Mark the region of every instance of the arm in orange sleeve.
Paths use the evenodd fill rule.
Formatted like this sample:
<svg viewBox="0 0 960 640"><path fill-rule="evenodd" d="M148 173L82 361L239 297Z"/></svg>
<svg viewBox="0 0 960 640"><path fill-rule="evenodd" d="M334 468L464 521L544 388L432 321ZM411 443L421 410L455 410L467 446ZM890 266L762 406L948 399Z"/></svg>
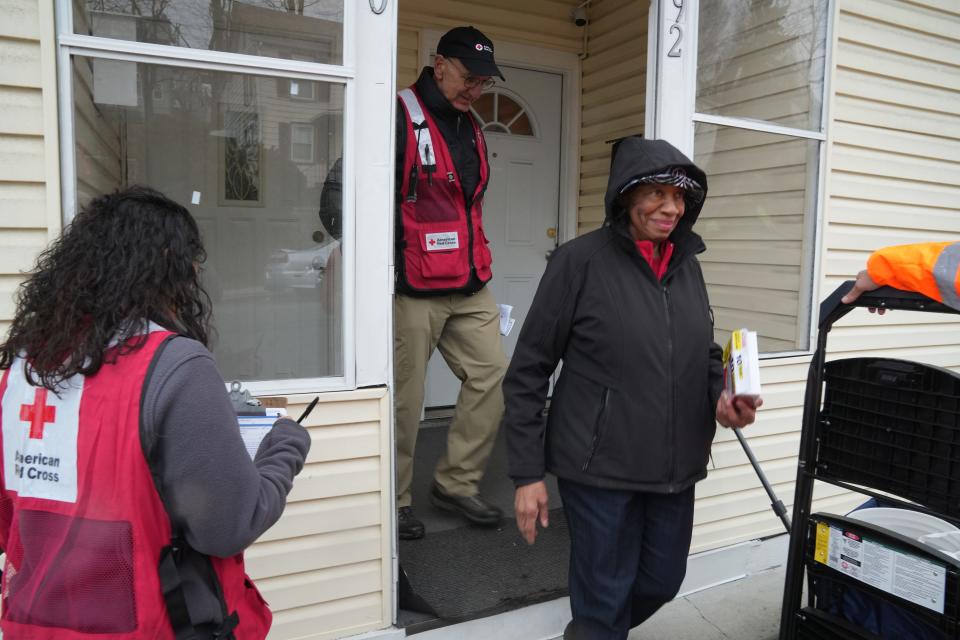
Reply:
<svg viewBox="0 0 960 640"><path fill-rule="evenodd" d="M937 242L885 247L874 252L867 261L867 269L869 276L880 286L890 286L898 289L917 292L942 302L942 295L933 275L934 267L942 250L953 242Z"/></svg>

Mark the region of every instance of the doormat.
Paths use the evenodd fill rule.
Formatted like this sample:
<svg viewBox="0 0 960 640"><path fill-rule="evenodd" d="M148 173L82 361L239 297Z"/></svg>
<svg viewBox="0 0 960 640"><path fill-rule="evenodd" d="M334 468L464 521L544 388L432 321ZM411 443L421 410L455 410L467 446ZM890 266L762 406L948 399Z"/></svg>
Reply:
<svg viewBox="0 0 960 640"><path fill-rule="evenodd" d="M566 596L569 549L569 535L562 508L549 511L549 528L539 531L535 545L527 545L520 535L513 519L505 519L499 529L470 526L428 534L421 540L399 541L400 561L413 593L420 597L439 617L449 622L458 622L490 615Z"/></svg>

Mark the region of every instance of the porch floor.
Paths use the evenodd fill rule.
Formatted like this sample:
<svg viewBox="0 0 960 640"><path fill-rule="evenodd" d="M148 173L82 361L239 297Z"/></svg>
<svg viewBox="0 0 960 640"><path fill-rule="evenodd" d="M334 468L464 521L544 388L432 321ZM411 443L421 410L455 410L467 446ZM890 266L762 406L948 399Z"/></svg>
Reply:
<svg viewBox="0 0 960 640"><path fill-rule="evenodd" d="M425 539L399 542L400 561L414 593L432 608L434 613L415 611L401 588L401 609L398 623L411 633L485 616L564 596L566 592L568 545L568 535L554 478L548 478L551 512L551 527L539 535L535 546L526 545L517 531L513 513L514 486L507 475L507 456L503 435L499 435L480 489L482 496L504 510L504 519L499 527L487 528L473 526L457 515L435 509L429 499L435 464L444 449L449 422L448 417L424 421L419 432L414 470L413 493L414 514L424 522L427 531Z"/></svg>

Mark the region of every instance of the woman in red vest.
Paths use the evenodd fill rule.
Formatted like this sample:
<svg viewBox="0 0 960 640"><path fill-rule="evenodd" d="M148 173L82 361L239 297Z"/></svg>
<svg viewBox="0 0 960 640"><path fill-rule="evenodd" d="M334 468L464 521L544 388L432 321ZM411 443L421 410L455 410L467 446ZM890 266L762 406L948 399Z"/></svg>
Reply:
<svg viewBox="0 0 960 640"><path fill-rule="evenodd" d="M295 475L301 470L311 441L305 429L290 419L278 419L251 460L238 432L236 417L208 347L210 307L198 275L205 256L196 222L185 208L148 188L136 187L94 199L40 257L31 277L19 289L16 313L6 341L0 347L0 459L0 543L5 551L0 628L5 639L262 638L266 637L272 613L244 571L243 550L279 518Z"/></svg>

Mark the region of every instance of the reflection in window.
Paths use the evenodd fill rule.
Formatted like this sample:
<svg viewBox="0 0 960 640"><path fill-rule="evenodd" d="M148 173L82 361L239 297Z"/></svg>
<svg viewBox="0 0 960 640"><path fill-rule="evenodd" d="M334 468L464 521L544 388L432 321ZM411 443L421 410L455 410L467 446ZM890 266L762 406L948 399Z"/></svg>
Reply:
<svg viewBox="0 0 960 640"><path fill-rule="evenodd" d="M731 330L744 327L757 331L762 353L798 351L808 349L812 298L814 234L817 210L825 68L826 12L830 4L796 0L760 0L750 3L732 3L719 0L700 0L696 112L726 117L725 127L702 121L695 123L694 157L709 176L709 195L696 227L708 246L701 259L714 312L717 342L725 342ZM794 135L779 135L758 130L763 122L800 130Z"/></svg>
<svg viewBox="0 0 960 640"><path fill-rule="evenodd" d="M279 58L299 59L328 64L342 64L343 28L343 0L74 0L74 33L141 42Z"/></svg>
<svg viewBox="0 0 960 640"><path fill-rule="evenodd" d="M825 70L826 30L828 3L805 0L763 0L745 3L716 0L701 0L699 8L698 75L696 112L770 122L801 129L820 130Z"/></svg>
<svg viewBox="0 0 960 640"><path fill-rule="evenodd" d="M315 126L307 124L291 124L291 160L298 163L309 163L314 161L314 148Z"/></svg>
<svg viewBox="0 0 960 640"><path fill-rule="evenodd" d="M224 200L234 203L260 204L260 158L261 142L259 120L259 114L255 112L226 111L224 115L224 157L223 188Z"/></svg>
<svg viewBox="0 0 960 640"><path fill-rule="evenodd" d="M501 133L510 135L529 136L535 135L529 115L519 102L505 93L495 90L482 94L471 108L473 115L477 118L482 129L487 132Z"/></svg>
<svg viewBox="0 0 960 640"><path fill-rule="evenodd" d="M293 101L274 78L118 61L74 57L72 70L76 135L77 191L81 203L102 192L135 183L151 185L189 208L201 227L208 254L203 281L213 301L217 340L213 349L225 379L276 380L342 375L342 290L340 242L318 215L325 181L343 153L343 85L297 81L326 101ZM341 195L328 189L324 196L328 201Z"/></svg>
<svg viewBox="0 0 960 640"><path fill-rule="evenodd" d="M805 255L811 246L804 237L815 216L819 159L819 141L698 123L695 130L695 162L709 175L709 193L696 227L708 249L700 258L714 311L716 338L722 344L734 329L745 327L758 332L759 346L762 352L792 351L806 346L807 321L800 302L808 297Z"/></svg>

